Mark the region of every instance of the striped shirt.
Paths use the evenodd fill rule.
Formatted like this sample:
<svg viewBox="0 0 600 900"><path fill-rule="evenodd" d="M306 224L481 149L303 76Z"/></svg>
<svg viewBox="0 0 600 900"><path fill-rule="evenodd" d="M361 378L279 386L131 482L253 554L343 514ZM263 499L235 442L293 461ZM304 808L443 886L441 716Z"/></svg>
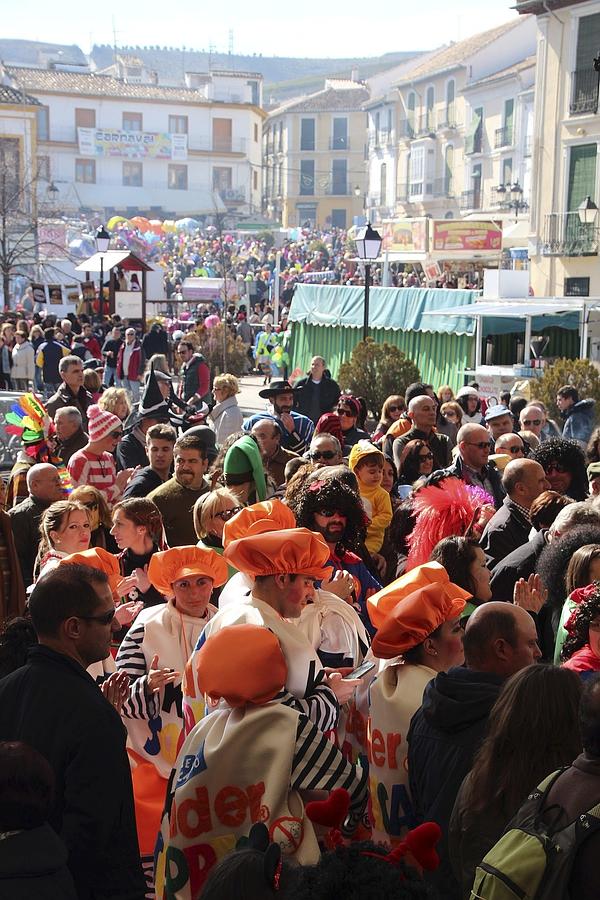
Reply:
<svg viewBox="0 0 600 900"><path fill-rule="evenodd" d="M315 426L310 418L294 411L290 411L294 424L294 431L291 433L285 428L280 419L270 413L259 413L243 421L243 430L248 433L251 432L253 426L264 419L272 419L279 428L281 435L281 446L288 450L301 455L309 446L313 436Z"/></svg>
<svg viewBox="0 0 600 900"><path fill-rule="evenodd" d="M96 454L85 448L76 452L68 462L68 472L75 486L84 485L91 485L102 493L110 505L119 499L121 492L116 482L116 469L113 457L107 452Z"/></svg>

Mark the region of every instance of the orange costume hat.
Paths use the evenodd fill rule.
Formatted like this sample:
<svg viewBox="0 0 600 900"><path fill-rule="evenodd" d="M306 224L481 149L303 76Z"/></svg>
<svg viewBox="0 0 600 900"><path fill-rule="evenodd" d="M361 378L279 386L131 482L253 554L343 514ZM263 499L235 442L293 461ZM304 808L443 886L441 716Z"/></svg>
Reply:
<svg viewBox="0 0 600 900"><path fill-rule="evenodd" d="M225 523L222 542L224 548L234 541L253 534L261 534L265 532L284 529L293 529L296 525L295 517L291 509L280 500L276 499L271 499L250 505L244 508Z"/></svg>
<svg viewBox="0 0 600 900"><path fill-rule="evenodd" d="M155 589L165 596L173 596L172 586L175 581L190 576L205 576L212 579L214 588L226 583L228 576L228 568L222 557L214 550L192 546L182 546L155 553L151 557L148 569L148 578Z"/></svg>
<svg viewBox="0 0 600 900"><path fill-rule="evenodd" d="M331 553L322 536L305 528L293 528L250 535L234 541L227 546L223 555L228 562L240 571L252 577L287 574L295 574L322 580L330 576L332 569L325 567Z"/></svg>
<svg viewBox="0 0 600 900"><path fill-rule="evenodd" d="M122 578L120 571L118 558L104 549L99 547L94 547L86 550L68 555L60 560L59 565L70 564L84 565L102 571L108 576L110 589L114 596L118 594L117 587Z"/></svg>
<svg viewBox="0 0 600 900"><path fill-rule="evenodd" d="M468 600L473 596L466 591L451 583L445 568L437 562L427 562L409 571L367 599L369 617L375 628L379 629L399 602L416 591L432 584L440 584L452 599ZM441 619L438 625L445 620Z"/></svg>
<svg viewBox="0 0 600 900"><path fill-rule="evenodd" d="M260 705L271 701L285 685L287 677L287 666L278 639L269 629L257 625L239 624L230 626L209 637L197 654L196 665L198 684L201 691L215 702L223 698L229 707L241 707L247 704Z"/></svg>
<svg viewBox="0 0 600 900"><path fill-rule="evenodd" d="M392 659L409 649L421 643L443 623L458 617L465 607L464 591L455 584L437 582L421 587L400 599L388 614L372 640L372 649L375 656L381 659Z"/></svg>

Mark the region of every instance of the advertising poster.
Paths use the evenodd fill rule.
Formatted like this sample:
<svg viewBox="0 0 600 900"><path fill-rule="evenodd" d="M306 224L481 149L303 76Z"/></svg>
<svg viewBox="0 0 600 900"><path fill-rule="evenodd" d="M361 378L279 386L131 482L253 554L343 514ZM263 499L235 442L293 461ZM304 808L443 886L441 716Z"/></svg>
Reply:
<svg viewBox="0 0 600 900"><path fill-rule="evenodd" d="M84 156L105 157L118 157L132 159L164 159L180 161L187 161L187 134L135 132L112 129L79 128L77 129L78 135L79 153Z"/></svg>
<svg viewBox="0 0 600 900"><path fill-rule="evenodd" d="M444 220L433 220L433 243L432 250L437 253L457 253L469 254L485 252L500 252L502 245L502 228L500 223L485 221Z"/></svg>
<svg viewBox="0 0 600 900"><path fill-rule="evenodd" d="M427 221L422 219L406 219L383 222L383 250L398 253L425 253L427 249Z"/></svg>
<svg viewBox="0 0 600 900"><path fill-rule="evenodd" d="M51 305L62 305L63 302L62 285L58 284L48 284L48 291Z"/></svg>
<svg viewBox="0 0 600 900"><path fill-rule="evenodd" d="M35 303L39 303L46 304L47 302L46 294L45 289L45 285L38 283L33 283L32 281L31 285L33 297Z"/></svg>

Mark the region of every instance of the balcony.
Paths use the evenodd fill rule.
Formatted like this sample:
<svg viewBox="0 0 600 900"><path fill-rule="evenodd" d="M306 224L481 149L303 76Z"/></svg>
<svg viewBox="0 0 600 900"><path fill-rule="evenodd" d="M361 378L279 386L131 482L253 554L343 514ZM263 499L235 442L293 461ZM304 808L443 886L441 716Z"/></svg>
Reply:
<svg viewBox="0 0 600 900"><path fill-rule="evenodd" d="M245 202L246 198L246 193L244 188L227 188L223 189L215 188L221 198L225 202Z"/></svg>
<svg viewBox="0 0 600 900"><path fill-rule="evenodd" d="M512 146L514 136L512 127L505 126L495 130L494 147L496 150L504 147Z"/></svg>
<svg viewBox="0 0 600 900"><path fill-rule="evenodd" d="M574 116L591 113L595 114L598 110L599 74L591 67L581 70L575 70L572 74L571 78L572 82L572 89L570 107L570 115Z"/></svg>
<svg viewBox="0 0 600 900"><path fill-rule="evenodd" d="M475 190L463 191L460 196L459 201L459 206L462 211L471 210L478 210L482 209L482 192L480 188Z"/></svg>
<svg viewBox="0 0 600 900"><path fill-rule="evenodd" d="M541 256L565 256L570 257L598 255L600 240L600 228L597 224L589 225L581 223L578 212L569 212L567 213L550 213L545 216L544 229L542 240Z"/></svg>
<svg viewBox="0 0 600 900"><path fill-rule="evenodd" d="M456 122L454 116L449 116L447 115L443 121L438 122L437 129L440 132L455 132L459 127Z"/></svg>
<svg viewBox="0 0 600 900"><path fill-rule="evenodd" d="M334 182L325 186L324 194L332 196L346 196L353 195L354 192L350 185L343 183L338 183Z"/></svg>
<svg viewBox="0 0 600 900"><path fill-rule="evenodd" d="M432 187L432 196L435 198L454 198L454 192L451 178L446 177L444 178L434 179Z"/></svg>

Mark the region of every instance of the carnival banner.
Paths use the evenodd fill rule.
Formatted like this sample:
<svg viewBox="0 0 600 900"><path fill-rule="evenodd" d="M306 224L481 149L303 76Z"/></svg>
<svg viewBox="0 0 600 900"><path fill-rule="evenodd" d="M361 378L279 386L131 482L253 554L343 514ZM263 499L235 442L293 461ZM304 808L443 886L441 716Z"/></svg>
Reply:
<svg viewBox="0 0 600 900"><path fill-rule="evenodd" d="M412 253L425 253L427 249L427 219L405 219L404 220L388 221L383 223L383 250L391 252Z"/></svg>
<svg viewBox="0 0 600 900"><path fill-rule="evenodd" d="M79 153L83 156L106 157L123 157L131 159L167 159L181 161L187 160L187 134L135 132L112 129L79 128L77 129L78 135Z"/></svg>
<svg viewBox="0 0 600 900"><path fill-rule="evenodd" d="M444 220L433 220L433 239L432 250L437 253L450 251L469 253L485 251L500 251L502 244L502 223L486 221Z"/></svg>

